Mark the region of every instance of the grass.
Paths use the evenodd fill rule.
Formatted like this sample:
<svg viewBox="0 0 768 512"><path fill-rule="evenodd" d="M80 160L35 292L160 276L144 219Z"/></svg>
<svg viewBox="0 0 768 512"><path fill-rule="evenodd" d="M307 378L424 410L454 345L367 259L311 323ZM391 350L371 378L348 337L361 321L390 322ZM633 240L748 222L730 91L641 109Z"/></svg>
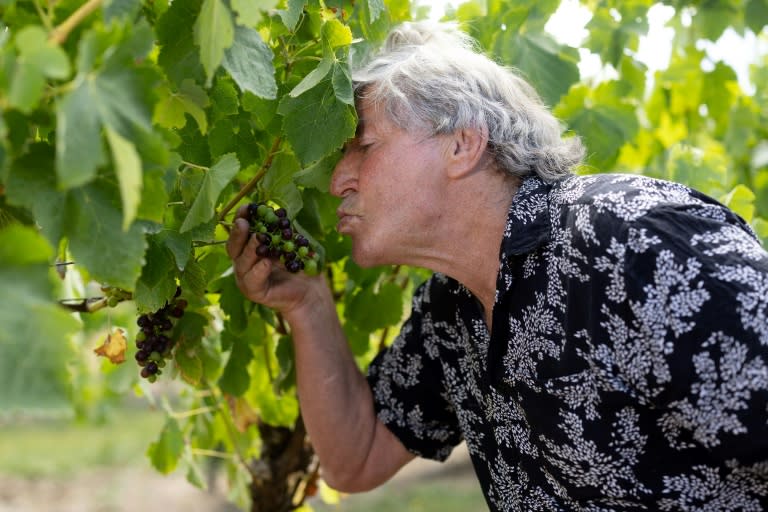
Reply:
<svg viewBox="0 0 768 512"><path fill-rule="evenodd" d="M100 467L148 467L149 462L145 454L147 446L156 439L165 419L163 411L154 411L125 409L115 413L108 422L100 425L80 425L65 421L50 421L0 427L0 478L4 475L32 479L52 479L63 482L74 481L77 474ZM448 478L436 478L396 479L371 492L347 496L337 505L324 504L318 499L313 499L311 504L315 512L476 512L488 510L474 475L470 472L465 476L452 476Z"/></svg>
<svg viewBox="0 0 768 512"><path fill-rule="evenodd" d="M113 466L129 464L145 464L145 451L150 442L155 440L163 424L164 416L162 411L152 412L141 410L122 410L102 425L81 425L61 420L0 427L0 474L31 478L40 477L61 477L70 476L77 471L98 466Z"/></svg>
<svg viewBox="0 0 768 512"><path fill-rule="evenodd" d="M406 483L402 481L389 483L377 490L363 494L347 496L337 505L329 505L316 502L311 503L316 512L389 512L393 511L404 512L481 512L488 509L474 474L461 479L455 478L444 480L434 478L428 479L421 479Z"/></svg>

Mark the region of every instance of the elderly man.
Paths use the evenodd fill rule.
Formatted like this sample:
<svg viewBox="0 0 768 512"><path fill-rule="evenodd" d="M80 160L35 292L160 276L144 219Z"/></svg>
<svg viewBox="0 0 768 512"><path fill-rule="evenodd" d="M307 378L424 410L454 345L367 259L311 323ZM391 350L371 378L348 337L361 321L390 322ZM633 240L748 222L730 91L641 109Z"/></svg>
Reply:
<svg viewBox="0 0 768 512"><path fill-rule="evenodd" d="M331 192L340 197L338 231L352 238L352 256L359 265L405 264L433 269L434 275L415 292L410 316L393 345L375 359L366 377L358 371L337 318L333 299L323 278L289 274L258 254L246 221L238 217L228 245L241 291L250 299L280 311L292 329L302 414L329 484L349 492L371 489L387 480L416 455L443 460L457 443L465 440L490 510L762 510L768 507L768 256L744 221L716 201L678 184L629 175L574 175L584 151L577 137L563 137L560 126L527 83L474 50L472 41L452 27L407 23L392 31L382 52L354 75L359 127L333 174Z"/></svg>

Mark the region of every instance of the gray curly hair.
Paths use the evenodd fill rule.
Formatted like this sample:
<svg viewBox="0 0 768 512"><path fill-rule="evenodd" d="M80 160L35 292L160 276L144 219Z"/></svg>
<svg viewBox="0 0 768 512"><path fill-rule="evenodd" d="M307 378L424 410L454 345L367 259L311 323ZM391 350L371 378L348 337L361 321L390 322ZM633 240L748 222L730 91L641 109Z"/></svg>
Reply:
<svg viewBox="0 0 768 512"><path fill-rule="evenodd" d="M382 107L395 125L408 131L425 132L429 135L448 134L464 128L480 129L488 133L488 150L500 168L515 176L522 177L535 173L546 181L555 181L568 175L584 158L584 148L578 136L564 137L561 124L546 107L533 87L511 70L500 65L481 53L475 41L454 24L429 22L408 22L395 27L388 36L383 49L361 68L353 72L353 81L357 100L365 99L377 107Z"/></svg>

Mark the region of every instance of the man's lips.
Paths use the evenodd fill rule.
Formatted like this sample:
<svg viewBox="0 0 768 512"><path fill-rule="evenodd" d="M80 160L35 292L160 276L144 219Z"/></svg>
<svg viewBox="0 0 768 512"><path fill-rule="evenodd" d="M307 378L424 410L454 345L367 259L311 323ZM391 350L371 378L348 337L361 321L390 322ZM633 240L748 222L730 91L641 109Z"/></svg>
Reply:
<svg viewBox="0 0 768 512"><path fill-rule="evenodd" d="M337 232L343 233L349 229L351 225L358 217L358 216L346 210L339 208L336 213L339 219L337 226Z"/></svg>

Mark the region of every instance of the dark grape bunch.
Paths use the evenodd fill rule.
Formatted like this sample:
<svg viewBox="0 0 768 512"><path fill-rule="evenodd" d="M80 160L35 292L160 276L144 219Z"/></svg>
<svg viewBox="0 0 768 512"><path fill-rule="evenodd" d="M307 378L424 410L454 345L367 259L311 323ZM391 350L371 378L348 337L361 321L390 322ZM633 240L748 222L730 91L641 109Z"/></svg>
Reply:
<svg viewBox="0 0 768 512"><path fill-rule="evenodd" d="M166 361L172 357L172 351L176 342L169 336L174 326L175 322L183 316L188 303L185 299L180 298L181 288L177 287L174 298L157 311L140 315L137 320L140 330L136 337L136 343L137 351L134 357L141 368L140 376L154 383L158 376L162 374L162 369L166 366Z"/></svg>
<svg viewBox="0 0 768 512"><path fill-rule="evenodd" d="M260 244L256 249L257 255L281 261L287 271L294 273L301 271L308 275L317 275L320 269L320 257L312 247L309 240L295 229L287 215L287 211L283 208L275 208L265 203L250 203L247 208L247 219Z"/></svg>

